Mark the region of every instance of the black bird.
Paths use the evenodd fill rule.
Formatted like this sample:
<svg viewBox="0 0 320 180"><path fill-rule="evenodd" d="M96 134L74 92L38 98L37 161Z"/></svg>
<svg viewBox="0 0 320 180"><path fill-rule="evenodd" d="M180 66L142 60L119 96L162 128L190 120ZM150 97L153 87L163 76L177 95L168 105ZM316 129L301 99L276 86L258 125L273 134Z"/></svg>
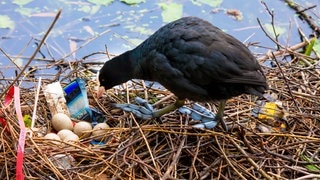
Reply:
<svg viewBox="0 0 320 180"><path fill-rule="evenodd" d="M256 95L261 97L267 88L266 78L262 71L260 65L244 44L206 21L196 17L184 17L165 25L134 49L126 52L106 62L100 71L99 75L100 89L98 96L102 93L101 89L108 89L132 79L140 79L158 82L177 96L176 103L153 113L154 117L158 117L174 109L183 105L185 99L201 102L218 100L221 101L216 115L214 120L219 122L223 117L223 113L226 100L244 93Z"/></svg>

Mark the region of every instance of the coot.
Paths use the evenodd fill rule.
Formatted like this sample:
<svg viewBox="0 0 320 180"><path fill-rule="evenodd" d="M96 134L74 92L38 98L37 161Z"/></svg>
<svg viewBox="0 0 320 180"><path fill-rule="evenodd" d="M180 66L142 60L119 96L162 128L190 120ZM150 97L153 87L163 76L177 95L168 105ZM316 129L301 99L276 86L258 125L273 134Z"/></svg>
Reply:
<svg viewBox="0 0 320 180"><path fill-rule="evenodd" d="M158 82L177 96L176 103L165 108L152 113L153 117L158 117L183 105L185 99L201 102L217 100L221 102L217 113L213 121L218 122L222 120L225 103L227 99L246 93L262 97L263 93L267 88L266 78L262 71L260 65L244 44L206 21L196 17L183 17L164 26L157 31L142 43L134 49L126 52L106 62L100 71L99 76L100 87L98 94L100 96L104 89L108 89L132 79L140 79Z"/></svg>

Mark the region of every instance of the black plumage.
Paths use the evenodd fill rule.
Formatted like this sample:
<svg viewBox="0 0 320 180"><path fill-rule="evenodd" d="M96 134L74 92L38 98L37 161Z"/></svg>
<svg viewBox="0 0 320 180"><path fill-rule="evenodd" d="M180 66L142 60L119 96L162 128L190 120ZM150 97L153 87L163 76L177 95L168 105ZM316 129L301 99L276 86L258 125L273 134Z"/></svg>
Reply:
<svg viewBox="0 0 320 180"><path fill-rule="evenodd" d="M225 100L244 93L261 96L267 88L266 79L257 61L247 48L239 41L208 22L196 17L185 17L168 24L162 27L141 44L134 49L126 52L106 62L100 71L99 78L100 86L109 89L131 79L141 79L158 82L172 92L180 99L188 99L196 101Z"/></svg>

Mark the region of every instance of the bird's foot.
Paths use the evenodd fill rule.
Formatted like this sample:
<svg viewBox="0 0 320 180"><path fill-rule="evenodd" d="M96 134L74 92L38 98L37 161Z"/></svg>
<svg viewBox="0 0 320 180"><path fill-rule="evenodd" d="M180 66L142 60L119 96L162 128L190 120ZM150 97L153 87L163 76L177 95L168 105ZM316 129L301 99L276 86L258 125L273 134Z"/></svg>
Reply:
<svg viewBox="0 0 320 180"><path fill-rule="evenodd" d="M114 106L123 110L127 112L131 112L132 113L137 117L143 119L149 119L154 117L154 110L151 104L150 104L145 100L139 97L136 97L135 100L138 105L132 104L114 104Z"/></svg>
<svg viewBox="0 0 320 180"><path fill-rule="evenodd" d="M198 124L193 125L193 127L197 128L212 129L218 124L219 120L217 119L215 114L204 107L196 103L194 103L191 108L184 106L179 108L179 111L183 114L188 114L193 120L200 121L200 123Z"/></svg>
<svg viewBox="0 0 320 180"><path fill-rule="evenodd" d="M220 122L220 118L218 118L215 114L204 107L196 103L194 103L191 108L184 106L180 107L179 110L182 114L189 114L192 119L201 122L198 124L193 125L193 127L198 128L208 129L212 129ZM160 113L158 113L162 110L155 111L152 106L151 104L150 104L145 100L139 97L136 97L135 100L138 105L132 104L114 104L114 106L123 110L127 112L131 112L132 113L137 117L143 119L150 119L152 118L161 116L164 112L168 112L166 110ZM170 109L172 109L177 106L172 105L174 106L171 108L170 106Z"/></svg>

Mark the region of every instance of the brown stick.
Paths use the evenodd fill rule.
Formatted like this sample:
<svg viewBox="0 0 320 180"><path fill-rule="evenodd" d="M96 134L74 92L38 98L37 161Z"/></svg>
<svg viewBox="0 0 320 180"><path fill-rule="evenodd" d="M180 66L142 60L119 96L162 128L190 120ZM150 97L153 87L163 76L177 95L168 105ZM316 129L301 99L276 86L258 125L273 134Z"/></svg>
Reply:
<svg viewBox="0 0 320 180"><path fill-rule="evenodd" d="M287 52L292 53L297 50L307 45L309 43L306 41L299 43L293 46L285 48L282 50L277 51L273 52L269 52L265 55L260 58L259 57L259 61L264 61L270 58L271 59L274 57L272 56L278 57L276 56L282 55Z"/></svg>
<svg viewBox="0 0 320 180"><path fill-rule="evenodd" d="M62 11L61 8L56 15L54 20L51 24L47 31L42 39L34 52L27 62L26 64L17 76L11 83L2 93L0 96L0 99L7 93L10 87L14 85L15 81L16 83L19 78L20 78L31 62L39 51L46 39L50 32L53 28L59 17Z"/></svg>
<svg viewBox="0 0 320 180"><path fill-rule="evenodd" d="M301 6L293 1L291 0L284 0L288 5L288 6L296 11L296 13L300 15L302 19L304 19L309 25L317 34L318 35L320 35L320 27L318 26L317 25L311 17L305 13L308 10L316 7L316 5L310 6L312 7L305 8L301 8Z"/></svg>

